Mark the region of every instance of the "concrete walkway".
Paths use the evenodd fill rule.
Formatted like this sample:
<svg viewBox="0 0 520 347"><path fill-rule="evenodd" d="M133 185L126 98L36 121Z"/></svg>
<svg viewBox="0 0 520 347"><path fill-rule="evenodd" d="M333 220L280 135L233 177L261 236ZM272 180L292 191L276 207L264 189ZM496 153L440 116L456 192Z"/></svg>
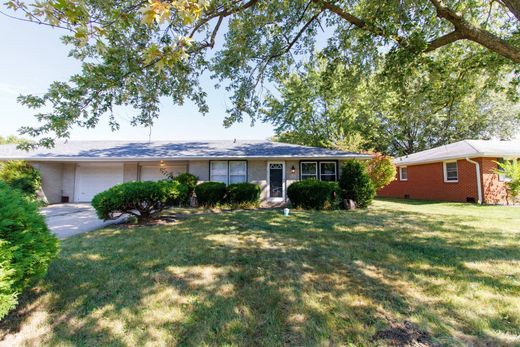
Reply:
<svg viewBox="0 0 520 347"><path fill-rule="evenodd" d="M95 230L106 226L124 221L124 217L113 221L104 221L99 219L96 215L95 211L91 205L87 203L80 204L61 204L51 205L41 209L40 211L45 217L47 224L52 232L60 239L63 239L75 235Z"/></svg>

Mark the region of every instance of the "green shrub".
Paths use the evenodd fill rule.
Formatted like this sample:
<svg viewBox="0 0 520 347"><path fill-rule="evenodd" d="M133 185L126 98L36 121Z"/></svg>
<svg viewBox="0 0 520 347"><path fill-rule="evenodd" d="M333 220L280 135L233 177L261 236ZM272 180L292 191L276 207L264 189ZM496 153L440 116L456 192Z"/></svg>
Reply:
<svg viewBox="0 0 520 347"><path fill-rule="evenodd" d="M41 175L39 171L24 161L8 161L0 164L0 181L4 182L13 188L21 190L24 194L32 198L36 197L37 192L41 187Z"/></svg>
<svg viewBox="0 0 520 347"><path fill-rule="evenodd" d="M517 200L520 200L520 163L516 160L507 160L505 161L495 162L497 165L497 169L493 170L494 173L498 175L504 175L506 179L505 182L507 194L507 201L512 200L513 203Z"/></svg>
<svg viewBox="0 0 520 347"><path fill-rule="evenodd" d="M186 197L188 188L184 185L176 181L165 180L155 182L151 181L141 182L128 182L117 185L103 192L96 195L92 200L92 204L96 211L99 218L106 220L109 219L115 219L124 214L132 215L136 217L139 223L155 217L162 211L179 203Z"/></svg>
<svg viewBox="0 0 520 347"><path fill-rule="evenodd" d="M292 205L298 208L311 209L315 209L319 210L327 208L332 208L336 206L337 199L337 195L339 192L338 186L336 182L325 182L312 179L310 179L292 183L287 189L287 193Z"/></svg>
<svg viewBox="0 0 520 347"><path fill-rule="evenodd" d="M35 203L30 201L23 196L21 192L13 189L4 183L0 182L0 319L6 315L8 311L16 305L18 295L36 280L44 276L47 271L49 262L55 257L58 251L58 241L50 232Z"/></svg>
<svg viewBox="0 0 520 347"><path fill-rule="evenodd" d="M233 205L239 205L258 206L260 201L260 188L257 184L249 183L235 183L237 184L232 184L227 187L226 200L229 203Z"/></svg>
<svg viewBox="0 0 520 347"><path fill-rule="evenodd" d="M223 204L227 189L225 184L220 182L205 182L200 184L195 187L195 193L197 197L198 203L202 206L214 206L222 202Z"/></svg>
<svg viewBox="0 0 520 347"><path fill-rule="evenodd" d="M365 165L356 160L349 160L344 163L339 183L342 193L342 198L353 200L358 208L365 208L370 205L375 195L375 188L367 172Z"/></svg>
<svg viewBox="0 0 520 347"><path fill-rule="evenodd" d="M183 200L184 205L185 204L189 204L189 200L193 194L193 193L198 181L198 177L192 174L188 173L182 173L172 178L174 180L186 186L187 188L187 196L185 200Z"/></svg>

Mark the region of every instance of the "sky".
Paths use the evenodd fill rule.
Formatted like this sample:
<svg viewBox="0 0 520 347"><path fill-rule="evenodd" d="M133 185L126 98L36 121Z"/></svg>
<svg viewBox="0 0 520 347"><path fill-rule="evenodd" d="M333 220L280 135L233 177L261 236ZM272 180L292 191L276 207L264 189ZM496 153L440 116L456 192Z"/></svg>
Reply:
<svg viewBox="0 0 520 347"><path fill-rule="evenodd" d="M77 60L68 57L68 47L61 43L60 37L63 33L61 30L19 21L0 15L0 42L1 46L0 63L0 136L15 135L21 126L38 124L33 116L35 112L17 103L16 99L19 94L43 94L52 81L66 81L70 75L79 72L81 66ZM167 100L162 101L160 115L152 130L152 140L221 140L244 139L266 139L274 134L272 125L257 122L252 128L248 118L243 122L226 129L222 124L227 106L230 102L226 91L221 89L215 90L214 86L215 82L207 78L201 81L208 95L207 101L210 109L208 114L204 116L199 113L195 105L188 103L182 106L176 106ZM129 125L131 110L125 109L116 113L116 118L120 121L121 129L115 133L110 130L107 119L102 120L95 129L74 129L71 134L71 140L148 140L149 129Z"/></svg>

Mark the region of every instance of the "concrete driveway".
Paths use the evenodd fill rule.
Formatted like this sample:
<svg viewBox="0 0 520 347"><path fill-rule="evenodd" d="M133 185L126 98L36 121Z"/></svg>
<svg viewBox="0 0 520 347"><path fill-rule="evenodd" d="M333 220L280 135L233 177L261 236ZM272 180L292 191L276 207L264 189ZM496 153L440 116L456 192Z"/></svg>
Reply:
<svg viewBox="0 0 520 347"><path fill-rule="evenodd" d="M63 239L75 235L91 231L113 224L124 222L124 217L113 221L104 221L99 219L96 215L95 211L91 205L87 203L75 204L69 203L71 204L61 204L51 205L41 209L40 211L45 217L47 224L52 232L60 239Z"/></svg>

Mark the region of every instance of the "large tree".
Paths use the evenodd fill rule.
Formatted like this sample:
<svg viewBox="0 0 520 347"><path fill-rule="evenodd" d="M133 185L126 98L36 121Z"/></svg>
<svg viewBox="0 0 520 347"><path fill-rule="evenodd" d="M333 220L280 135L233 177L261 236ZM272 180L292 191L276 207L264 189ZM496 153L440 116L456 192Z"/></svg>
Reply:
<svg viewBox="0 0 520 347"><path fill-rule="evenodd" d="M197 83L201 74L208 70L226 88L232 92L232 102L225 124L230 125L248 115L254 120L262 103L262 89L279 74L291 69L298 69L302 61L311 60L317 47L336 50L346 63L355 55L364 71L371 71L379 60L392 57L398 65L412 64L414 60L451 47L458 42L468 42L467 50L484 52L493 68L507 65L512 75L520 60L520 3L516 0L388 0L351 0L347 1L301 0L282 1L258 0L158 0L141 1L91 0L41 0L29 5L20 0L6 2L12 9L23 12L27 20L62 28L70 32L63 41L71 46L71 55L83 62L83 70L66 82L54 82L44 96L26 96L19 99L25 105L38 109L47 104L53 111L36 114L42 125L35 128L23 127L22 132L41 139L39 145L52 145L54 137L68 137L72 125L94 127L102 115L108 114L111 126L115 129L119 127L111 112L115 105L132 105L137 111L133 123L148 125L158 116L160 96L168 96L175 103L182 103L187 97L197 104L201 112L207 112L204 89ZM219 50L211 52L224 29L226 33ZM318 42L320 37L329 36L327 42ZM401 74L394 69L393 73L396 80Z"/></svg>
<svg viewBox="0 0 520 347"><path fill-rule="evenodd" d="M408 69L398 77L388 72L393 61L383 63L377 70L368 73L355 64L345 65L342 61L321 56L313 62L304 65L303 71L278 75L278 91L268 95L262 109L263 121L272 123L275 127L277 140L299 144L353 150L374 149L387 154L401 155L468 138L511 138L520 128L520 105L508 99L502 85L507 84L509 69L488 69L488 61L478 54L461 60L461 56L468 53L463 45L455 49L437 53L419 60L408 66L399 66L398 70Z"/></svg>

